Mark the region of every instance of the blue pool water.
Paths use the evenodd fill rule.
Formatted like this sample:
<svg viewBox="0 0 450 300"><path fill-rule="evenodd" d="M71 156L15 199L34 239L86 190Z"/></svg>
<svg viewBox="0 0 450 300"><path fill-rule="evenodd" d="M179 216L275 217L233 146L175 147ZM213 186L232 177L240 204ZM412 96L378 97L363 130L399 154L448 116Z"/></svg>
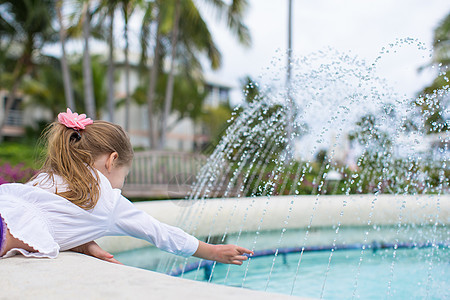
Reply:
<svg viewBox="0 0 450 300"><path fill-rule="evenodd" d="M241 266L233 266L218 264L214 266L213 275L210 279L205 269L198 269L182 274L183 278L198 280L264 291L314 298L333 299L450 299L450 250L448 246L449 233L445 227L440 227L433 235L442 246L421 248L405 249L351 250L304 252L298 269L300 253L279 254L276 258L272 255L252 258ZM292 242L305 235L303 230L292 230L286 233L281 244L279 232L265 232L259 236L256 245L254 233L248 233L238 236L238 244L255 250L272 249L276 246L287 247L298 247L299 243ZM414 228L406 227L400 231L392 228L373 229L368 240L388 243L396 240L422 243L429 243L431 227ZM115 254L116 258L125 264L151 270L158 270L158 264L167 259L167 254L153 247L149 247ZM309 245L330 245L334 240L339 245L360 242L367 231L351 227L340 230L338 237L333 228L309 232ZM185 259L180 258L170 263L170 267L182 267L199 261L195 258ZM232 235L228 237L227 243L237 243L237 237Z"/></svg>
<svg viewBox="0 0 450 300"><path fill-rule="evenodd" d="M333 299L352 299L354 294L356 299L381 299L387 297L389 292L392 299L449 299L450 275L450 263L449 249L434 249L433 260L430 265L432 249L397 249L396 256L393 266L393 249L385 249L374 252L366 250L357 276L361 251L353 250L334 251L328 273L327 272L330 252L304 252L293 290L293 295L316 298ZM267 281L273 260L273 256L252 259L244 281L246 266L239 267L217 264L215 268L211 282L215 283L285 294L290 294L297 268L299 256L298 252L286 255L285 262L281 256L276 258L281 262L275 264L268 285ZM184 278L205 280L204 271L200 270L184 274ZM357 285L355 290L355 281Z"/></svg>

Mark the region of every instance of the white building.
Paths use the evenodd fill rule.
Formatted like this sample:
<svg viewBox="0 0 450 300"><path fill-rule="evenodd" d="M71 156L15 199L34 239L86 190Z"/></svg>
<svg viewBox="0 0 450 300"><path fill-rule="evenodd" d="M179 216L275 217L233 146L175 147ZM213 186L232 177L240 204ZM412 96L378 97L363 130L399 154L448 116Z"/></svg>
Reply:
<svg viewBox="0 0 450 300"><path fill-rule="evenodd" d="M9 112L3 128L2 129L2 137L19 137L25 135L25 127L30 126L35 126L38 121L45 120L51 121L51 111L37 107L27 105L29 100L26 95L18 93ZM2 89L0 92L0 121L5 117L5 109L9 91Z"/></svg>

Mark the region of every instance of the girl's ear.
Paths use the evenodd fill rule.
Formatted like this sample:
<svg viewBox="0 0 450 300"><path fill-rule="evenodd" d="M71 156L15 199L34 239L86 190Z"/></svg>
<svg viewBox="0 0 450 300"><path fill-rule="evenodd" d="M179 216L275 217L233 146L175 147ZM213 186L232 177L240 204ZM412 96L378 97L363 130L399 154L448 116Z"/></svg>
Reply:
<svg viewBox="0 0 450 300"><path fill-rule="evenodd" d="M108 172L111 172L113 169L115 165L116 161L118 158L118 153L116 152L112 152L108 157L106 161L105 166Z"/></svg>

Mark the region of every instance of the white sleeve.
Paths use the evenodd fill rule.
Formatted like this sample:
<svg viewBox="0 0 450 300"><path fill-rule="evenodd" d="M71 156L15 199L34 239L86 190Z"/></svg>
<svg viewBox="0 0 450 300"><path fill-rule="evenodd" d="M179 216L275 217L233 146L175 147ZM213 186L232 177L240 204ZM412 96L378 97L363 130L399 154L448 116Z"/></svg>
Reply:
<svg viewBox="0 0 450 300"><path fill-rule="evenodd" d="M136 208L128 199L121 195L116 204L113 211L113 219L110 228L113 234L123 235L127 235L146 240L153 244L160 249L174 254L187 257L193 255L198 248L199 242L196 238L188 234L179 228L162 223L157 220L145 212Z"/></svg>

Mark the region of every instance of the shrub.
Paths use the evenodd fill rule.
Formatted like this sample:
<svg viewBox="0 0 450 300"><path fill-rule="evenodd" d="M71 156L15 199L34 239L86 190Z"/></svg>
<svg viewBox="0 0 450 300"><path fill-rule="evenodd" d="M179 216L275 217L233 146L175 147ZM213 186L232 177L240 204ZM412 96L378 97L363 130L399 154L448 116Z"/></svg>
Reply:
<svg viewBox="0 0 450 300"><path fill-rule="evenodd" d="M11 166L9 163L5 163L1 165L0 166L0 185L6 183L17 182L24 183L30 179L36 172L34 169L30 168L25 168L23 163L19 164L15 166Z"/></svg>

